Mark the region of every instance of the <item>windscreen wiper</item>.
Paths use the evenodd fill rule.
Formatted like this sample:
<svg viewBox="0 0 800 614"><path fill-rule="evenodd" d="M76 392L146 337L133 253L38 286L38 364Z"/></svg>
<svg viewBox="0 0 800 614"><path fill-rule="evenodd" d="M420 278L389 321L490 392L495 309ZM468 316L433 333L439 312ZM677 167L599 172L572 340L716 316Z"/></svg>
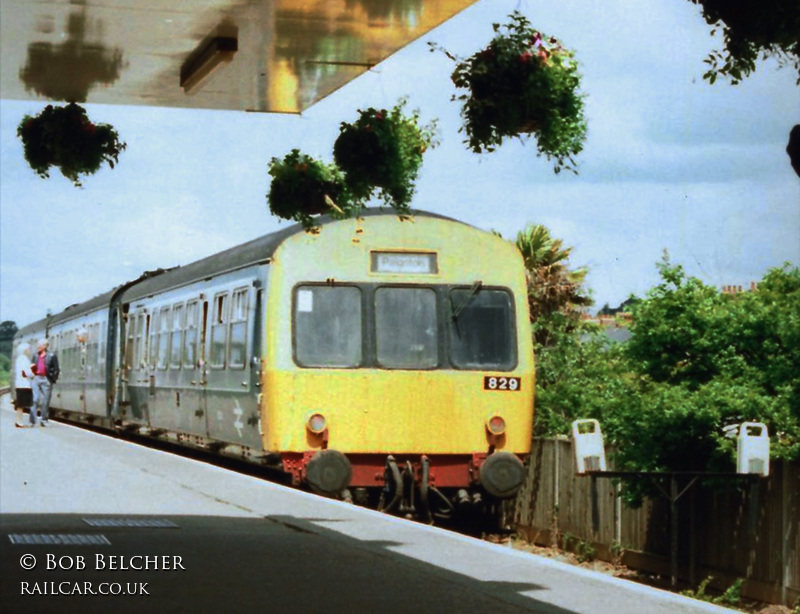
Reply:
<svg viewBox="0 0 800 614"><path fill-rule="evenodd" d="M483 281L479 280L474 283L470 289L468 294L457 308L453 311L452 318L457 324L457 319L460 314L467 305L471 300L480 290L482 286L482 282ZM451 303L452 301L452 294L451 296Z"/></svg>

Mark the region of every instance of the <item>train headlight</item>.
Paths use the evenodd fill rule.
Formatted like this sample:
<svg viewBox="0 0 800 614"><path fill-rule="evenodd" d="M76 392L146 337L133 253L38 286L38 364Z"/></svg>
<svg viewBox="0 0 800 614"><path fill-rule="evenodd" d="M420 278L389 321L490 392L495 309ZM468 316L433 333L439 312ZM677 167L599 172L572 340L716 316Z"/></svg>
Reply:
<svg viewBox="0 0 800 614"><path fill-rule="evenodd" d="M309 431L315 434L320 434L324 432L327 427L327 423L326 419L323 414L316 412L310 415L307 420L306 425Z"/></svg>
<svg viewBox="0 0 800 614"><path fill-rule="evenodd" d="M506 423L502 416L494 415L487 419L486 423L486 427L489 433L493 435L498 436L504 434L506 430Z"/></svg>

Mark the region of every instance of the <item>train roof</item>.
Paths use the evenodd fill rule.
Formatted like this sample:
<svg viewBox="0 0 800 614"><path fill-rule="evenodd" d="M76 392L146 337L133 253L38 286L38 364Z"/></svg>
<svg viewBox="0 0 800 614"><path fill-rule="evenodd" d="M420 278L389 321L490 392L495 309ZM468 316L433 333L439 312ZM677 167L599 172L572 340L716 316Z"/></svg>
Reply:
<svg viewBox="0 0 800 614"><path fill-rule="evenodd" d="M183 285L225 271L231 271L270 260L279 246L291 236L305 232L304 228L299 224L294 224L285 228L222 251L186 265L172 268L145 272L138 278L116 287L109 291L82 303L77 303L56 314L44 318L20 328L17 334L18 338L34 331L40 331L46 323L50 326L82 314L94 311L105 306L110 306L115 296L124 291L125 301L131 301L145 297L165 289ZM372 208L361 211L361 217L388 216L396 216L395 212L382 208ZM413 210L412 214L417 217L429 217L468 225L455 219L429 212ZM321 226L339 221L325 214L315 221Z"/></svg>
<svg viewBox="0 0 800 614"><path fill-rule="evenodd" d="M132 285L125 292L125 301L131 301L145 297L165 289L184 285L214 274L235 270L256 264L268 262L282 243L291 236L305 232L304 228L299 224L294 224L286 228L263 236L183 266L168 270L162 274L154 276ZM396 216L396 212L378 208L362 210L361 217ZM429 217L462 223L451 218L423 211L413 211L414 216ZM321 226L339 221L326 214L317 219L316 223Z"/></svg>

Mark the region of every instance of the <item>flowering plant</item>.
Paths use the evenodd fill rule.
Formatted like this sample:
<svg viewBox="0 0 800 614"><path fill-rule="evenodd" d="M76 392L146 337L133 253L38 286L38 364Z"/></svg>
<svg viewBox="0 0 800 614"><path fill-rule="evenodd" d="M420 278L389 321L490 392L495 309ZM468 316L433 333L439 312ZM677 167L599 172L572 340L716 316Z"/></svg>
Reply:
<svg viewBox="0 0 800 614"><path fill-rule="evenodd" d="M308 230L314 229L312 216L328 212L336 216L349 217L358 206L351 198L342 173L335 165L327 164L302 153L298 149L294 149L282 159L272 158L269 165L269 174L272 178L267 198L271 212L278 217L298 221Z"/></svg>
<svg viewBox="0 0 800 614"><path fill-rule="evenodd" d="M23 142L25 159L33 170L42 178L48 178L50 166L57 166L62 174L77 186L81 186L79 175L91 175L98 171L103 162L107 162L112 169L118 161L119 154L126 148L126 144L120 141L117 131L109 124L96 124L90 121L84 108L73 102L63 107L48 105L35 117L25 115L17 128L17 134Z"/></svg>
<svg viewBox="0 0 800 614"><path fill-rule="evenodd" d="M573 156L581 151L586 137L587 127L584 117L583 95L579 94L580 76L573 52L564 48L557 40L532 28L528 19L515 10L507 25L493 24L495 36L487 47L462 61L445 51L458 64L450 77L456 88L469 90L452 98L462 101L461 115L464 121L461 131L466 133L465 143L475 152L492 151L507 137L518 137L531 132L537 139L538 154L555 159L555 172L567 168L576 172Z"/></svg>
<svg viewBox="0 0 800 614"><path fill-rule="evenodd" d="M364 202L377 190L385 201L401 213L408 213L423 155L427 148L437 146L435 121L426 126L419 125L419 114L416 110L410 115L403 114L405 99L401 101L390 110L370 108L358 111L358 117L354 123L343 122L333 148L334 160L344 173L349 188L354 197Z"/></svg>

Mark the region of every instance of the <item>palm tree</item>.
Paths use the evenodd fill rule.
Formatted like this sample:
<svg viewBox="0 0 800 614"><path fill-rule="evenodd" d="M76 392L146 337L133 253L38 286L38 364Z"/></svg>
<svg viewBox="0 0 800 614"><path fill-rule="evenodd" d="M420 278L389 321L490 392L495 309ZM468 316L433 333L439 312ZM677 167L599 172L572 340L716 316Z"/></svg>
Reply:
<svg viewBox="0 0 800 614"><path fill-rule="evenodd" d="M592 299L583 293L583 286L587 272L585 268L573 270L568 269L568 260L572 251L572 247L564 247L562 240L553 238L547 228L541 225L530 225L524 230L518 233L515 244L523 257L526 271L530 317L535 326L535 339L540 345L549 346L552 342L552 327L548 325L555 319L563 320L568 330L578 326L583 308L589 306L593 303Z"/></svg>

